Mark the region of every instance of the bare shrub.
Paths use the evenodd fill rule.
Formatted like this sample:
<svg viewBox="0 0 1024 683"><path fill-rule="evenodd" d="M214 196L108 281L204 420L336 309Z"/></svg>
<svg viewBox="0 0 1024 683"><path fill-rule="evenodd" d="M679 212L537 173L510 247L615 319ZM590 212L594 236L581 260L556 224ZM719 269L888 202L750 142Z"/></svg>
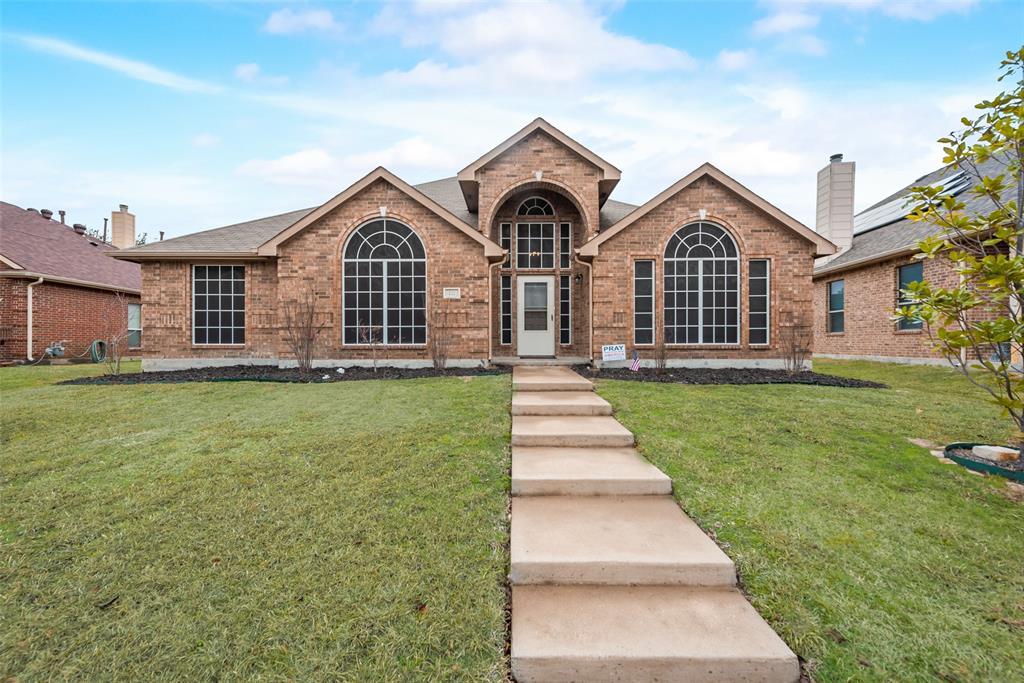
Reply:
<svg viewBox="0 0 1024 683"><path fill-rule="evenodd" d="M115 376L120 375L122 359L128 348L128 302L125 296L120 292L115 292L113 297L109 301L105 313L102 327L103 333L103 340L106 346L106 352L104 360L105 368L105 374Z"/></svg>
<svg viewBox="0 0 1024 683"><path fill-rule="evenodd" d="M452 338L450 320L450 313L447 301L443 300L440 305L431 310L429 331L428 348L434 369L443 371L447 365Z"/></svg>
<svg viewBox="0 0 1024 683"><path fill-rule="evenodd" d="M803 371L811 352L812 336L812 327L805 313L800 313L792 316L789 322L780 328L780 345L784 356L785 370L791 374Z"/></svg>
<svg viewBox="0 0 1024 683"><path fill-rule="evenodd" d="M359 342L369 347L371 351L373 372L377 372L377 355L382 339L382 327L378 325L366 325L361 322L358 327L358 334Z"/></svg>
<svg viewBox="0 0 1024 683"><path fill-rule="evenodd" d="M663 330L660 335L656 330L655 334L656 340L654 348L654 362L656 373L663 374L667 368L667 345L666 347Z"/></svg>
<svg viewBox="0 0 1024 683"><path fill-rule="evenodd" d="M285 338L287 344L294 356L301 372L311 372L317 339L325 327L322 321L318 321L316 309L316 294L311 287L306 287L300 299L288 302L284 308L284 316Z"/></svg>

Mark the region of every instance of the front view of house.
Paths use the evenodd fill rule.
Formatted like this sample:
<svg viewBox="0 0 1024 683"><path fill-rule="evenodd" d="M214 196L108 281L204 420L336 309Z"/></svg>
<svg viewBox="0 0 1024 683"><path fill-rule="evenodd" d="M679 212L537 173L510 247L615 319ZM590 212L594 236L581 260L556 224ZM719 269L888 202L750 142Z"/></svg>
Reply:
<svg viewBox="0 0 1024 683"><path fill-rule="evenodd" d="M649 364L661 355L671 365L778 367L782 365L784 328L805 322L812 308L813 258L834 253L836 246L707 163L639 207L609 199L620 178L620 170L539 118L450 178L412 186L380 167L320 206L214 229L118 252L115 257L142 263L144 370L252 363L287 364L294 362L286 326L295 320L286 313L313 299L320 331L315 346L318 366L378 364L430 366L437 344L444 344L449 366L473 366L516 359L556 359L568 362L601 362L603 345L620 344Z"/></svg>

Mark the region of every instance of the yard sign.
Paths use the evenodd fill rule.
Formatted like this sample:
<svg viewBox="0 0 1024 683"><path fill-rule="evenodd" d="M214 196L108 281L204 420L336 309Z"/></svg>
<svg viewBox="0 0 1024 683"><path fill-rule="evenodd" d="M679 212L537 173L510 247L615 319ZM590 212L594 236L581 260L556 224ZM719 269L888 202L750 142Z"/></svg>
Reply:
<svg viewBox="0 0 1024 683"><path fill-rule="evenodd" d="M622 361L626 360L626 348L625 344L611 344L602 346L602 359L604 362L615 361Z"/></svg>

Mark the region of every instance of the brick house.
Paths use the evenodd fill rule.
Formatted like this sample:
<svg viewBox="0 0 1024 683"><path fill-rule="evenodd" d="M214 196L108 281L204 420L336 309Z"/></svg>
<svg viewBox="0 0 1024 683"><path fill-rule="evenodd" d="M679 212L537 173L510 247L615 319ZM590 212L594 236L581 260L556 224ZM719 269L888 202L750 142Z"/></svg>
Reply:
<svg viewBox="0 0 1024 683"><path fill-rule="evenodd" d="M819 259L814 270L814 356L945 365L949 362L934 351L928 336L920 323L893 320L901 301L900 290L909 282L924 280L943 287L954 284L958 276L949 261L940 258L921 261L915 258L920 240L941 232L935 225L907 220L907 196L913 186L939 185L964 201L969 212L986 214L995 208L990 199L970 194L975 179L956 166L946 166L923 176L854 216L853 211L855 165L836 154L818 174L816 230L840 247L840 251L833 256ZM1003 170L997 159L978 165L982 175L997 175ZM1009 188L1006 199L1011 199L1016 190Z"/></svg>
<svg viewBox="0 0 1024 683"><path fill-rule="evenodd" d="M110 338L112 330L126 330L128 346L141 347L141 268L136 264L113 259L108 255L118 247L87 235L84 225L69 226L52 218L49 210L23 209L12 204L0 201L0 361L34 360L41 357L47 347L56 342L63 344L65 357L84 356L93 340ZM134 216L123 207L113 215L114 241L125 246L134 245Z"/></svg>
<svg viewBox="0 0 1024 683"><path fill-rule="evenodd" d="M143 280L144 370L249 363L288 365L294 361L281 325L288 307L313 296L322 330L317 343L318 366L368 364L374 356L381 362L412 367L430 365L432 344L445 343L452 366L470 366L528 358L600 362L602 345L624 344L650 364L662 339L669 364L781 366L780 329L810 307L813 258L834 253L836 246L707 163L639 207L609 199L621 176L618 168L539 118L449 178L413 186L380 167L320 206L209 230L119 252L116 258L140 262Z"/></svg>

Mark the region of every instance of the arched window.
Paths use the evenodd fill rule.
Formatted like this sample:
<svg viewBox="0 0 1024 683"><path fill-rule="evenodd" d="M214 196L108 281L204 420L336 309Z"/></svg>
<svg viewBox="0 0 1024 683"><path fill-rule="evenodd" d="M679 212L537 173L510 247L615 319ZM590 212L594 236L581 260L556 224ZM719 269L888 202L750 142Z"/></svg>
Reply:
<svg viewBox="0 0 1024 683"><path fill-rule="evenodd" d="M517 211L517 216L554 216L555 212L551 204L546 200L540 197L530 197L521 203Z"/></svg>
<svg viewBox="0 0 1024 683"><path fill-rule="evenodd" d="M664 322L666 344L737 344L739 339L739 303L738 250L732 237L721 227L708 222L699 222L682 227L669 239L665 252Z"/></svg>
<svg viewBox="0 0 1024 683"><path fill-rule="evenodd" d="M419 237L406 224L390 219L378 219L359 227L349 239L343 254L343 332L345 344L424 344L426 340L426 301L425 250Z"/></svg>

